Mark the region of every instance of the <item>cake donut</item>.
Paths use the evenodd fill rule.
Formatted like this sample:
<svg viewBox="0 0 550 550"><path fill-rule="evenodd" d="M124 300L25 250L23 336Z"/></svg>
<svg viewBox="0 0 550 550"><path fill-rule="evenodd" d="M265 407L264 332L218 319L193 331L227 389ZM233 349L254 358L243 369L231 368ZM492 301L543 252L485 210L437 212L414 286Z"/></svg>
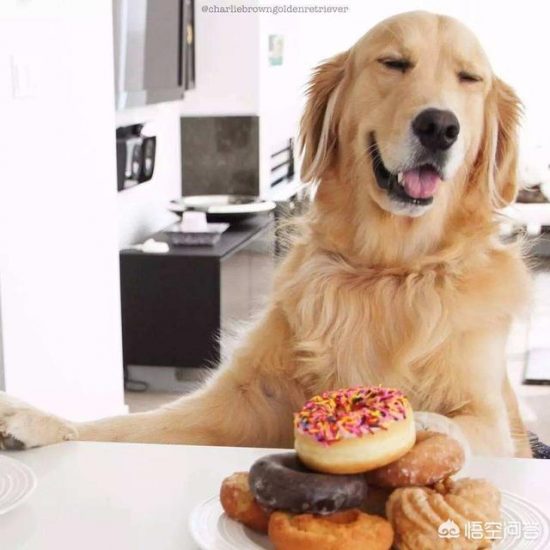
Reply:
<svg viewBox="0 0 550 550"><path fill-rule="evenodd" d="M464 451L461 445L454 439L444 434L428 431L418 431L416 438L416 443L412 449L396 461L381 468L368 472L367 477L368 482L379 487L394 488L412 486L425 486L432 485L444 479L453 475L462 469L465 459Z"/></svg>
<svg viewBox="0 0 550 550"><path fill-rule="evenodd" d="M363 503L367 494L367 483L364 475L343 475L337 476L317 473L309 470L302 464L294 452L266 456L256 461L250 469L249 480L250 489L255 499L265 508L297 513L309 512L320 515L330 514L342 509L358 507Z"/></svg>
<svg viewBox="0 0 550 550"><path fill-rule="evenodd" d="M381 517L366 514L356 509L350 509L324 517L316 516L309 514L293 515L282 512L275 512L271 515L269 523L269 537L276 550L372 550L389 550L393 541L393 530L391 524Z"/></svg>
<svg viewBox="0 0 550 550"><path fill-rule="evenodd" d="M415 440L415 429L412 409L405 395L399 390L373 386L360 386L352 388L325 392L310 399L299 412L294 415L295 449L303 463L312 469L321 472L340 474L350 474L363 472L384 466L398 459L413 447Z"/></svg>
<svg viewBox="0 0 550 550"><path fill-rule="evenodd" d="M220 500L225 513L231 518L258 532L267 533L269 517L269 512L263 509L254 498L249 487L249 472L237 472L223 480L220 491Z"/></svg>

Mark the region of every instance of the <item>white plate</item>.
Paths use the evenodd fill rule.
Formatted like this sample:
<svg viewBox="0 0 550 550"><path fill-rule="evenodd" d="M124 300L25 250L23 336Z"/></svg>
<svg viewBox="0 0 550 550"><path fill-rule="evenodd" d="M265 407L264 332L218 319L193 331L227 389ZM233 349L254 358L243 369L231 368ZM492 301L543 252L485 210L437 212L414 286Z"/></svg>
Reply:
<svg viewBox="0 0 550 550"><path fill-rule="evenodd" d="M218 496L213 496L196 507L190 515L190 530L193 538L197 545L203 550L274 550L267 536L258 534L226 516L219 500ZM522 532L528 524L531 534L535 529L537 533L537 540L529 540L508 534L494 546L494 550L548 550L550 546L550 520L534 505L528 501L518 496L508 492L502 491L502 521L504 525L520 524Z"/></svg>
<svg viewBox="0 0 550 550"><path fill-rule="evenodd" d="M224 512L218 496L213 496L193 509L190 518L190 529L193 539L202 550L274 550L267 536L259 534L247 528L243 525L229 518Z"/></svg>
<svg viewBox="0 0 550 550"><path fill-rule="evenodd" d="M27 499L36 487L37 482L36 477L32 470L25 464L3 455L0 455L0 515L6 513L19 505Z"/></svg>
<svg viewBox="0 0 550 550"><path fill-rule="evenodd" d="M201 211L211 214L252 214L271 211L276 208L276 204L272 201L262 199L256 196L246 195L198 195L194 196L187 196L171 201L168 208L172 211L177 213L181 213L189 209Z"/></svg>

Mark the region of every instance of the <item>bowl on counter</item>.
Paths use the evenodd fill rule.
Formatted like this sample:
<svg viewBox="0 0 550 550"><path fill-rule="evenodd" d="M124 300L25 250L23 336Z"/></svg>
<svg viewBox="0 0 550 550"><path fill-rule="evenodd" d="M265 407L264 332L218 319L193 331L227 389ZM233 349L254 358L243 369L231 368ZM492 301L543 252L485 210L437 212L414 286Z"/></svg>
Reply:
<svg viewBox="0 0 550 550"><path fill-rule="evenodd" d="M168 208L173 212L179 214L189 210L201 211L206 213L209 222L230 222L240 221L260 213L265 213L273 211L277 206L273 201L265 200L253 195L194 195L181 198L171 201Z"/></svg>

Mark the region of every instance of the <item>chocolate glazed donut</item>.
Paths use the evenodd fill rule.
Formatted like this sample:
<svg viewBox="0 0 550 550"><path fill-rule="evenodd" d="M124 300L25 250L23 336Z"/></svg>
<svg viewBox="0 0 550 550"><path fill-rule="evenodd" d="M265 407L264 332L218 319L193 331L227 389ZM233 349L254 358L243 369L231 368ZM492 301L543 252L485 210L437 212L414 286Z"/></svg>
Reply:
<svg viewBox="0 0 550 550"><path fill-rule="evenodd" d="M313 472L301 463L296 453L285 453L266 456L256 461L250 469L249 480L250 489L257 501L265 508L288 511L294 513L310 513L322 515L331 514L341 509L359 507L367 497L367 485L364 475L342 475L322 474Z"/></svg>

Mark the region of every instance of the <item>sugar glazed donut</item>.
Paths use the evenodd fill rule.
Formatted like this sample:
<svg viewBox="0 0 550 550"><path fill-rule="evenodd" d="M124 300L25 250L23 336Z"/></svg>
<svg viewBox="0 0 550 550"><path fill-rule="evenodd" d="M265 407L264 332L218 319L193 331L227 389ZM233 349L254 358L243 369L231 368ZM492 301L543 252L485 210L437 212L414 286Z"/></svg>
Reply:
<svg viewBox="0 0 550 550"><path fill-rule="evenodd" d="M237 472L226 478L222 483L220 491L220 501L225 512L230 518L235 520L258 532L267 533L269 517L269 513L262 508L254 498L249 488L249 476L248 472Z"/></svg>
<svg viewBox="0 0 550 550"><path fill-rule="evenodd" d="M314 397L305 404L301 411L294 415L295 448L302 462L312 469L322 472L340 474L351 473L359 473L384 466L398 459L411 449L415 442L415 429L412 408L402 391L374 386L365 386L333 391L329 391Z"/></svg>
<svg viewBox="0 0 550 550"><path fill-rule="evenodd" d="M460 471L464 465L465 457L463 448L456 440L444 434L428 431L419 431L416 437L416 443L410 451L396 461L381 468L368 472L367 477L368 482L379 487L395 488L411 486L427 486L432 485Z"/></svg>
<svg viewBox="0 0 550 550"><path fill-rule="evenodd" d="M389 550L393 541L393 530L391 524L383 518L366 514L356 509L350 509L324 517L307 514L303 514L294 516L283 512L274 512L271 516L269 524L269 537L276 550L369 550Z"/></svg>
<svg viewBox="0 0 550 550"><path fill-rule="evenodd" d="M264 508L280 510L296 513L302 513L307 512L322 515L330 514L342 509L358 507L363 503L367 495L367 483L364 475L334 475L322 474L310 471L302 464L294 452L271 455L261 458L254 463L250 469L249 482L250 488L255 498Z"/></svg>

